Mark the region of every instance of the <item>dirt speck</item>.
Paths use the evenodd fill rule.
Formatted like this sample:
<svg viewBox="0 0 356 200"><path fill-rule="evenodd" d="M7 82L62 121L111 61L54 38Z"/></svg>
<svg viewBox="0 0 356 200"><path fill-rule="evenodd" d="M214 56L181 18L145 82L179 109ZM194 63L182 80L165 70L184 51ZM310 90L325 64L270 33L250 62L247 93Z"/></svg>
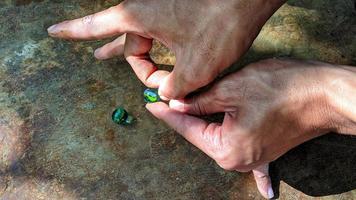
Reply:
<svg viewBox="0 0 356 200"><path fill-rule="evenodd" d="M115 131L111 129L109 129L105 134L105 140L108 141L114 141L115 137Z"/></svg>

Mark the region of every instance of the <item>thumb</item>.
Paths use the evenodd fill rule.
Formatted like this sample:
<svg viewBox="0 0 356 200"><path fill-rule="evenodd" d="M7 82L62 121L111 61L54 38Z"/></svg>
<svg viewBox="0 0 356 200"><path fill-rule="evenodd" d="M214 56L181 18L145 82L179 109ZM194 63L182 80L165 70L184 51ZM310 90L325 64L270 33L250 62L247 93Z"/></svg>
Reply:
<svg viewBox="0 0 356 200"><path fill-rule="evenodd" d="M272 187L271 179L269 175L269 164L264 164L266 165L262 165L253 170L252 169L254 176L257 186L257 187L262 196L263 196L268 199L270 199L274 197L274 193Z"/></svg>
<svg viewBox="0 0 356 200"><path fill-rule="evenodd" d="M192 79L189 79L187 75L183 74L179 74L174 69L170 74L165 77L160 84L160 86L158 92L162 99L166 100L175 99L181 99L185 97L185 96L199 87L194 83Z"/></svg>
<svg viewBox="0 0 356 200"><path fill-rule="evenodd" d="M225 103L218 100L217 94L214 89L215 88L213 88L208 91L200 94L199 94L188 99L176 100L172 100L168 103L171 109L185 113L188 113L194 115L205 115L222 112L225 112L230 111L226 109Z"/></svg>
<svg viewBox="0 0 356 200"><path fill-rule="evenodd" d="M177 61L171 73L163 79L160 83L159 91L159 95L165 100L178 99L182 99L188 94L193 91L206 85L210 82L214 80L214 79L218 73L213 67L200 67L206 65L194 60L190 61L180 60L179 58L182 56L177 55Z"/></svg>

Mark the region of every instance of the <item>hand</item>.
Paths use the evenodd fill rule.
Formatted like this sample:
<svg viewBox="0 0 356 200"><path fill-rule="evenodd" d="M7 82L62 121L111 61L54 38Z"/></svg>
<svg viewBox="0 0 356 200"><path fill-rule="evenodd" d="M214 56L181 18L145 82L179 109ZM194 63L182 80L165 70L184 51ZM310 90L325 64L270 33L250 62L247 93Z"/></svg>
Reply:
<svg viewBox="0 0 356 200"><path fill-rule="evenodd" d="M330 131L343 131L335 128L344 126L346 120L339 117L341 112L334 110L333 102L341 102L341 98L334 101L334 91L339 91L335 86L335 80L341 81L341 77L347 77L355 83L355 75L349 76L343 71L347 71L325 63L270 59L250 65L240 71L226 77L206 92L185 100L172 100L168 106L162 102L153 104L147 104L147 109L155 116L164 121L189 141L215 160L223 168L229 170L247 171L253 170L257 183L258 188L263 196L267 198L273 196L270 179L268 172L268 163L276 159L292 148L306 141ZM222 124L214 123L208 123L201 119L191 115L205 115L224 111L225 117ZM349 91L351 95L346 95L349 99L353 96L353 103L356 99L355 90ZM356 110L342 106L347 110Z"/></svg>
<svg viewBox="0 0 356 200"><path fill-rule="evenodd" d="M116 36L126 33L126 42L123 36L99 49L94 53L98 59L106 59L124 52L126 58L141 81L148 87L159 87L159 92L163 99L181 99L187 94L209 83L223 70L234 62L248 49L263 25L272 14L283 4L284 0L226 0L222 1L212 0L200 0L196 1L184 0L148 0L144 1L128 0L107 10L79 19L63 22L47 29L51 36L68 39L98 39ZM158 40L174 52L177 60L175 67L171 73L157 69L149 58L148 53L152 46L152 39Z"/></svg>

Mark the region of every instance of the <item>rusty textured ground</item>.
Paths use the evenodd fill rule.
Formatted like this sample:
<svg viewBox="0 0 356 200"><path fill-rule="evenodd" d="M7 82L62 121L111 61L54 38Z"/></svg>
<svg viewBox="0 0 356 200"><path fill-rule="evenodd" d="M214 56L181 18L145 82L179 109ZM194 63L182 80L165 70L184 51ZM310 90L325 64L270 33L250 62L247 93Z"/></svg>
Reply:
<svg viewBox="0 0 356 200"><path fill-rule="evenodd" d="M96 61L92 55L94 49L104 42L72 42L55 40L47 36L46 28L56 22L89 14L119 3L115 0L1 0L0 6L0 199L146 199L262 199L258 193L251 175L223 171L214 162L154 118L145 109L141 94L144 88L134 75L128 64L120 58L102 62ZM271 18L247 55L229 70L235 70L247 63L268 57L282 56L321 60L330 62L356 65L356 19L355 0L296 0L290 1ZM331 134L306 143L291 151L273 163L271 169L275 190L279 191L279 199L323 199L328 200L345 199L356 199L356 137ZM121 127L111 123L110 114L116 105L124 105L137 119L137 123L129 127ZM152 58L158 63L174 63L174 56L158 45L152 52Z"/></svg>

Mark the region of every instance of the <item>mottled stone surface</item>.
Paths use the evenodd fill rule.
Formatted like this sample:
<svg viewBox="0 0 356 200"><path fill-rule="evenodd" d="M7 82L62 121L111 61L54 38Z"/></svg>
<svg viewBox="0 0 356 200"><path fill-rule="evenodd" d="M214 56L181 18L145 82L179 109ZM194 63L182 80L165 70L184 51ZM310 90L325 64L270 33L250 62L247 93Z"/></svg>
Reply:
<svg viewBox="0 0 356 200"><path fill-rule="evenodd" d="M93 50L104 42L72 42L55 40L47 36L46 28L55 22L78 17L104 9L119 2L115 0L51 0L1 0L0 6L0 199L261 199L251 175L223 171L210 159L160 122L155 119L145 110L142 95L144 88L125 61L119 58L101 62L92 57ZM355 2L351 0L295 0L290 1L271 18L249 52L244 58L228 70L233 71L248 63L267 57L282 56L321 60L335 63L356 64L356 19ZM279 191L279 199L311 199L316 196L320 199L356 199L356 138L348 136L327 135L304 144L292 150L272 164L271 169L275 189ZM133 126L118 126L111 121L111 112L120 104L138 119ZM152 57L157 63L164 64L174 63L174 55L158 44L152 51Z"/></svg>

